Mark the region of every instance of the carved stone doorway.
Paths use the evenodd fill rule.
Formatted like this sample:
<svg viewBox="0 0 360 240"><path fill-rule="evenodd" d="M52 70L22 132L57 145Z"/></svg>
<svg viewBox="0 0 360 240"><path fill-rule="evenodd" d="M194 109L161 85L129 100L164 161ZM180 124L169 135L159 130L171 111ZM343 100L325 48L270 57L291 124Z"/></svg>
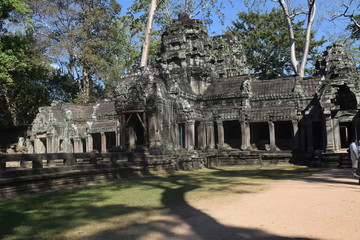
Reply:
<svg viewBox="0 0 360 240"><path fill-rule="evenodd" d="M123 116L125 135L126 136L125 141L126 149L130 150L137 148L135 147L140 145L141 146L148 147L149 143L148 138L148 121L146 113L144 110L130 110L132 111L127 111L123 112Z"/></svg>
<svg viewBox="0 0 360 240"><path fill-rule="evenodd" d="M355 130L354 126L352 122L340 122L339 126L340 128L340 134L341 148L348 148L348 147L351 142L355 137Z"/></svg>

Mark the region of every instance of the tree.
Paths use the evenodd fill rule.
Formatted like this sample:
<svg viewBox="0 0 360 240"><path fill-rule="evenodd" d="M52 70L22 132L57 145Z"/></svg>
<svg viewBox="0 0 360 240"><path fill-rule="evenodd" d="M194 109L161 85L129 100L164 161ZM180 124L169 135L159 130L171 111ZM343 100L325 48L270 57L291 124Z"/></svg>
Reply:
<svg viewBox="0 0 360 240"><path fill-rule="evenodd" d="M157 9L157 13L155 16L155 24L162 28L167 25L171 23L172 19L176 18L180 13L184 13L188 14L190 18L197 18L206 24L211 24L214 17L218 17L218 18L222 23L224 19L223 6L226 1L232 3L232 0L158 0ZM129 9L128 16L135 20L136 24L140 22L143 24L147 22L146 20L148 17L148 7L151 0L135 0Z"/></svg>
<svg viewBox="0 0 360 240"><path fill-rule="evenodd" d="M38 43L33 33L29 28L28 21L28 13L30 13L28 6L21 1L13 0L6 0L0 3L0 63L0 102L0 127L18 126L19 125L30 124L33 120L40 106L48 105L52 97L57 100L64 97L60 95L65 91L72 94L72 89L63 87L65 82L61 78L61 84L57 84L60 78L52 72L57 72L50 65L47 57L44 55L45 49L42 45ZM15 32L8 29L19 29Z"/></svg>
<svg viewBox="0 0 360 240"><path fill-rule="evenodd" d="M118 19L121 8L119 4L114 0L85 0L81 1L73 0L39 0L37 1L28 1L33 13L32 18L35 23L34 28L39 37L47 47L47 51L54 64L58 66L62 72L68 74L70 77L78 86L80 94L78 97L79 102L88 102L93 100L102 93L95 90L102 87L95 87L103 84L103 80L108 77L109 67L110 52L108 48L110 39L109 38L114 22Z"/></svg>
<svg viewBox="0 0 360 240"><path fill-rule="evenodd" d="M269 79L294 73L292 65L288 57L290 54L290 50L288 46L289 39L288 32L284 19L282 11L278 9L272 9L271 13L247 12L241 12L237 14L238 18L234 21L232 21L233 26L226 29L233 35L237 36L243 47L248 63L251 67L254 74L256 76L260 79ZM305 37L304 39L306 29L303 28L304 20L296 23L292 23L293 34L298 43L305 43ZM311 38L312 39L307 58L310 60L313 56L317 54L316 47L320 46L324 41L323 40L317 41L313 40L314 33L312 33ZM295 49L296 57L298 57L302 51L301 44L297 44Z"/></svg>
<svg viewBox="0 0 360 240"><path fill-rule="evenodd" d="M346 29L350 31L351 33L350 37L353 39L357 39L360 40L360 14L358 15L353 15L350 17L352 22L352 23L348 25Z"/></svg>
<svg viewBox="0 0 360 240"><path fill-rule="evenodd" d="M305 69L307 62L311 39L312 29L316 13L316 0L305 0L307 8L302 7L303 2L298 0L293 2L290 0L271 0L271 2L276 2L279 6L283 13L288 31L289 41L290 57L290 61L295 74L303 78L305 74ZM297 47L297 39L295 38L294 29L295 18L301 15L305 16L306 26L306 31L304 35L305 39L303 45L303 49L302 53L300 57L301 61L296 60L298 59L296 51ZM245 2L248 4L252 3L252 5L259 5L262 3L267 2L267 0L249 0Z"/></svg>
<svg viewBox="0 0 360 240"><path fill-rule="evenodd" d="M150 4L149 16L145 33L145 39L143 47L141 61L140 65L141 67L145 67L147 64L147 60L149 52L150 44L151 31L152 27L155 10L156 10L157 2L156 0L152 0Z"/></svg>
<svg viewBox="0 0 360 240"><path fill-rule="evenodd" d="M2 37L2 47L1 52L11 52L14 61L13 63L14 69L7 63L7 80L2 81L0 95L0 103L1 107L0 112L1 117L0 124L1 127L14 126L22 125L31 123L37 112L39 107L50 103L50 98L46 82L51 80L51 76L50 67L42 53L40 45L37 44L31 32L28 32L24 34L8 34Z"/></svg>

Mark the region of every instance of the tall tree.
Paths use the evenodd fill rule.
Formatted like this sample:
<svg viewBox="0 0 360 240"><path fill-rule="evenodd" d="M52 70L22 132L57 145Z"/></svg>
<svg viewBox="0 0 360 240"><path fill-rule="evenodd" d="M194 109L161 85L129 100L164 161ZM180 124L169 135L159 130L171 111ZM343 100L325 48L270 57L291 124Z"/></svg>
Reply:
<svg viewBox="0 0 360 240"><path fill-rule="evenodd" d="M307 7L303 7L303 1L299 0L295 1L287 0L271 0L271 2L277 2L279 6L283 13L288 31L289 41L290 56L290 61L293 69L296 74L301 77L304 77L310 45L312 28L315 19L316 13L316 0L306 0L304 4ZM295 18L301 15L305 16L306 26L306 31L304 35L305 41L303 44L303 50L301 56L297 57L296 48L298 43L294 33L294 26ZM247 0L246 3L248 4L257 5L261 3L267 2L267 0ZM301 59L300 61L297 59Z"/></svg>
<svg viewBox="0 0 360 240"><path fill-rule="evenodd" d="M147 65L147 60L149 52L150 46L150 40L152 27L153 21L154 16L157 5L157 0L152 0L150 4L150 8L148 17L146 30L145 33L145 40L143 46L141 61L140 66L143 67Z"/></svg>
<svg viewBox="0 0 360 240"><path fill-rule="evenodd" d="M121 8L119 4L114 0L85 0L81 1L73 0L41 0L33 1L27 0L33 12L34 27L37 34L48 47L47 51L54 64L58 66L62 72L67 73L78 86L80 91L79 102L87 102L92 101L94 96L98 93L95 85L103 85L102 80L108 76L109 57L110 51L107 49L111 28L119 16Z"/></svg>
<svg viewBox="0 0 360 240"><path fill-rule="evenodd" d="M285 23L282 11L278 9L272 9L272 11L268 13L250 12L241 12L237 14L238 18L234 22L232 20L233 26L228 28L227 30L238 38L242 45L247 58L247 62L251 67L254 74L256 76L260 79L268 79L290 74L294 74L292 65L288 57L290 54L290 50L288 46L289 38L288 33L288 29ZM296 45L295 52L297 58L302 51L301 43L302 45L305 41L305 33L306 29L303 28L304 21L299 21L301 22L292 23L293 34L299 44ZM311 44L309 48L308 60L311 60L313 56L317 54L316 47L320 46L324 41L323 40L317 41L314 40L314 33L311 34Z"/></svg>

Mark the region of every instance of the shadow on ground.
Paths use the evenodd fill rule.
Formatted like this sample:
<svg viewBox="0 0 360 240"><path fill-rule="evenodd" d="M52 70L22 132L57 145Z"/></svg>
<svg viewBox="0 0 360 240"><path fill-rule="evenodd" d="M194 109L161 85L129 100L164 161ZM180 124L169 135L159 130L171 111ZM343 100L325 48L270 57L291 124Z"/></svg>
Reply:
<svg viewBox="0 0 360 240"><path fill-rule="evenodd" d="M222 239L259 239L268 240L275 239L279 240L290 239L308 239L299 237L274 235L257 228L245 228L226 226L204 212L191 206L186 199L186 194L198 189L211 185L208 191L216 191L228 187L230 192L234 184L245 184L252 186L260 184L255 182L241 182L233 181L232 177L244 177L248 179L268 179L272 180L283 179L296 176L305 176L312 173L307 170L299 170L295 173L288 170L276 169L265 169L253 170L243 169L237 170L225 169L215 169L207 175L177 175L166 177L152 176L144 181L140 179L134 180L149 187L161 190L161 209L172 217L142 219L126 226L102 231L90 236L78 238L79 239L119 239L123 240L142 239L197 239L201 240ZM18 228L29 228L24 236L19 236L15 239L30 239L25 236L34 236L39 231L50 240L56 238L56 234L79 227L84 226L90 221L100 222L110 218L138 212L150 212L154 209L147 207L131 207L121 202L103 206L97 206L96 202L105 201L109 196L101 195L101 191L89 192L78 192L74 189L60 194L37 195L28 199L17 201L15 205L11 202L0 204L0 237L14 234ZM332 170L311 176L298 178L295 181L305 181L314 182L318 181L336 184L358 184L352 179L348 179L344 170L340 171ZM37 215L38 219L31 219L28 214L34 206L45 210ZM124 187L124 182L119 182L106 187L115 192ZM57 215L53 215L51 211L52 204L56 204L58 208ZM31 221L36 221L30 226L24 226ZM185 232L178 228L186 229ZM76 239L75 235L70 239Z"/></svg>
<svg viewBox="0 0 360 240"><path fill-rule="evenodd" d="M161 200L164 207L168 210L168 214L175 217L176 220L157 220L146 223L139 223L126 227L126 229L117 229L104 231L90 237L89 239L120 239L124 240L147 239L188 239L210 240L214 239L218 240L222 239L243 240L284 240L288 239L307 240L311 239L291 236L291 237L275 235L259 229L244 228L227 226L220 223L215 219L207 214L193 207L186 201L185 196L188 192L195 190L200 187L192 179L174 178L170 180L179 187L175 188L169 188L155 184L153 187L162 188L164 189ZM220 170L214 174L227 175L236 175L235 171L226 171ZM176 228L185 228L191 231L176 231ZM279 176L274 175L273 179L279 179ZM253 173L248 172L246 175L251 176ZM269 171L269 177L272 175Z"/></svg>

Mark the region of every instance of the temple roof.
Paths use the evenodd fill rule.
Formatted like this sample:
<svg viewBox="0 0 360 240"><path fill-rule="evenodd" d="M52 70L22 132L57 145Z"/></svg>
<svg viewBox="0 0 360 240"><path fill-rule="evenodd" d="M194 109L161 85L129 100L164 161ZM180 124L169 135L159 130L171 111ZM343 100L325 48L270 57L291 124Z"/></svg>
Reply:
<svg viewBox="0 0 360 240"><path fill-rule="evenodd" d="M116 113L115 108L114 102L112 101L102 101L100 102L99 103L96 111L96 115L111 115Z"/></svg>
<svg viewBox="0 0 360 240"><path fill-rule="evenodd" d="M283 94L292 93L295 85L295 77L285 77L283 78L274 79L268 80L257 80L251 81L251 86L252 94L253 96L276 95Z"/></svg>
<svg viewBox="0 0 360 240"><path fill-rule="evenodd" d="M111 121L107 121L95 122L93 123L90 130L93 132L95 131L97 132L101 130L105 131L108 130L115 131L117 126L118 121L114 120L109 120Z"/></svg>
<svg viewBox="0 0 360 240"><path fill-rule="evenodd" d="M296 108L289 106L285 106L281 105L281 106L268 107L264 108L255 108L247 109L246 112L248 119L253 120L260 120L258 121L264 120L266 121L271 118L271 119L278 120L287 120L297 115L297 111Z"/></svg>
<svg viewBox="0 0 360 240"><path fill-rule="evenodd" d="M205 96L211 95L230 94L232 93L239 94L242 92L241 87L244 82L249 79L249 75L243 75L241 76L232 77L226 78L220 78L215 80L207 89L204 93Z"/></svg>

